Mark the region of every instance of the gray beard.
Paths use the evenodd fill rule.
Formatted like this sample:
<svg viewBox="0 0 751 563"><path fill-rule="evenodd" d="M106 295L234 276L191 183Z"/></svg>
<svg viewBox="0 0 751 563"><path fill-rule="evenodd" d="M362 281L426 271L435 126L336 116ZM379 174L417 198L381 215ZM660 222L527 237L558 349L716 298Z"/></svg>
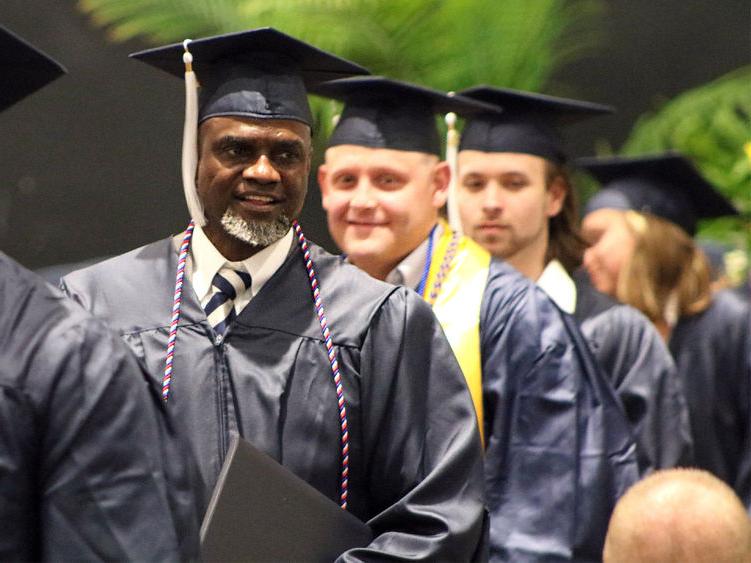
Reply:
<svg viewBox="0 0 751 563"><path fill-rule="evenodd" d="M257 222L247 222L231 210L227 209L221 219L221 225L226 232L233 237L249 245L263 247L270 245L283 237L289 231L292 222L286 215L282 214L276 219L270 222L261 221Z"/></svg>

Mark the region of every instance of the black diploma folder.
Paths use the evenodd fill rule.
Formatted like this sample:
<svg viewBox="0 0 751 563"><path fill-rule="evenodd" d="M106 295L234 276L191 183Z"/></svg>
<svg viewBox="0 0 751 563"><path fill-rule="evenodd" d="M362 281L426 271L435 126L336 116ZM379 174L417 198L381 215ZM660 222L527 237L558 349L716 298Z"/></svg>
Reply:
<svg viewBox="0 0 751 563"><path fill-rule="evenodd" d="M238 436L234 436L215 488L201 528L201 547L204 562L232 561L288 561L331 562L348 549L367 545L373 537L369 527L294 474Z"/></svg>

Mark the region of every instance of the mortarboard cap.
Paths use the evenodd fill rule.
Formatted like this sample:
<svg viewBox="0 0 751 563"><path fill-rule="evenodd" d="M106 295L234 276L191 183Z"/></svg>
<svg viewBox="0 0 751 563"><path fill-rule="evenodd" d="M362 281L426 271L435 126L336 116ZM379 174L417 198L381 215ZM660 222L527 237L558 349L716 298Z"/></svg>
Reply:
<svg viewBox="0 0 751 563"><path fill-rule="evenodd" d="M451 96L437 90L386 78L374 76L343 79L324 83L311 89L312 93L342 101L346 103L336 127L329 140L328 147L347 144L376 148L385 148L441 155L441 144L435 117L437 113L455 112L460 115L468 115L499 110L486 104L460 96Z"/></svg>
<svg viewBox="0 0 751 563"><path fill-rule="evenodd" d="M321 50L272 28L261 28L240 32L190 41L187 47L192 55L194 70L201 86L199 97L199 122L214 116L241 116L262 119L292 119L312 125L312 118L307 99L307 88L324 81L360 74L369 74L365 68ZM131 54L130 56L178 77L183 77L185 70L183 62L184 43L177 43Z"/></svg>
<svg viewBox="0 0 751 563"><path fill-rule="evenodd" d="M459 150L476 150L486 152L514 152L535 155L559 164L563 163L567 160L560 132L560 127L598 115L613 113L614 109L610 106L583 101L554 97L541 94L482 85L458 92L458 94L498 106L504 110L501 115L483 115L469 120L464 128Z"/></svg>
<svg viewBox="0 0 751 563"><path fill-rule="evenodd" d="M0 88L0 111L4 110L67 72L65 68L45 54L0 25L0 70L4 76Z"/></svg>
<svg viewBox="0 0 751 563"><path fill-rule="evenodd" d="M588 158L577 159L576 164L590 173L602 184L602 189L593 196L586 205L585 214L603 208L638 211L652 214L670 221L685 230L690 235L695 234L698 219L738 214L737 209L707 181L703 178L689 160L674 151L666 154L635 157Z"/></svg>
<svg viewBox="0 0 751 563"><path fill-rule="evenodd" d="M184 76L186 96L182 154L182 181L187 205L193 222L199 226L206 225L205 213L194 183L198 161L197 148L197 124L213 116L234 116L262 119L296 120L311 126L313 121L307 98L307 89L319 82L369 72L362 67L321 50L272 28L260 28L251 30L179 43L131 54L131 57L179 77Z"/></svg>

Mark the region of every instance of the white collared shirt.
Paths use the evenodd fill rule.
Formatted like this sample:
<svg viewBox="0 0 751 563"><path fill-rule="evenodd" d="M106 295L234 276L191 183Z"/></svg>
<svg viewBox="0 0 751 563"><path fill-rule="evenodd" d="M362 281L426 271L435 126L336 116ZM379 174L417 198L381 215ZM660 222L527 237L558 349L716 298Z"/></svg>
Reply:
<svg viewBox="0 0 751 563"><path fill-rule="evenodd" d="M555 260L551 260L546 266L536 283L563 311L569 314L573 314L576 308L577 294L576 286L573 280L559 261Z"/></svg>
<svg viewBox="0 0 751 563"><path fill-rule="evenodd" d="M191 252L190 281L201 304L211 291L211 283L217 272L226 265L231 268L249 273L252 280L251 287L235 299L235 310L238 315L284 262L292 244L293 234L292 229L283 237L252 256L242 261L230 262L222 255L210 241L201 227L196 225L191 242Z"/></svg>
<svg viewBox="0 0 751 563"><path fill-rule="evenodd" d="M387 276L385 281L395 285L402 285L414 289L416 289L420 282L422 277L427 259L427 253L430 235L416 248L399 263ZM439 239L442 233L442 228L439 223L432 232L433 242Z"/></svg>

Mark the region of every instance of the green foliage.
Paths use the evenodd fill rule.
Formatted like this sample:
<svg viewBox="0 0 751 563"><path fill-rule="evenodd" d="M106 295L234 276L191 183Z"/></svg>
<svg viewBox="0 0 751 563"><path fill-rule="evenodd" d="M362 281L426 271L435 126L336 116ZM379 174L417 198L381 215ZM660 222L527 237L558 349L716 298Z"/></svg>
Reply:
<svg viewBox="0 0 751 563"><path fill-rule="evenodd" d="M665 104L662 108L639 119L622 149L622 153L631 155L662 152L671 149L678 150L693 160L706 178L728 197L745 216L740 218L724 218L703 222L699 235L703 238L719 241L751 251L751 227L748 219L751 214L751 132L751 66L738 69L712 82L686 92Z"/></svg>
<svg viewBox="0 0 751 563"><path fill-rule="evenodd" d="M436 43L432 52L421 54L426 63L433 62L424 70L430 74L422 78L425 82L442 89L454 90L483 83L534 91L543 90L553 70L587 52L594 46L599 36L597 31L602 3L593 1L527 0L447 0L431 18L423 22L427 34L435 29Z"/></svg>
<svg viewBox="0 0 751 563"><path fill-rule="evenodd" d="M427 85L444 90L456 90L482 83L536 91L543 88L555 68L588 51L597 40L597 24L603 0L192 0L79 0L79 6L97 25L106 27L111 38L118 41L141 37L156 45L264 26L271 26L363 65L374 73ZM330 132L332 119L338 108L337 104L313 98L313 112L317 119L315 147Z"/></svg>
<svg viewBox="0 0 751 563"><path fill-rule="evenodd" d="M106 26L111 37L119 41L141 36L156 44L176 42L188 37L205 36L264 26L271 26L363 64L375 73L427 84L437 88L454 90L484 82L537 91L544 86L554 68L580 55L592 46L602 0L378 0L79 0L79 6L97 25Z"/></svg>

